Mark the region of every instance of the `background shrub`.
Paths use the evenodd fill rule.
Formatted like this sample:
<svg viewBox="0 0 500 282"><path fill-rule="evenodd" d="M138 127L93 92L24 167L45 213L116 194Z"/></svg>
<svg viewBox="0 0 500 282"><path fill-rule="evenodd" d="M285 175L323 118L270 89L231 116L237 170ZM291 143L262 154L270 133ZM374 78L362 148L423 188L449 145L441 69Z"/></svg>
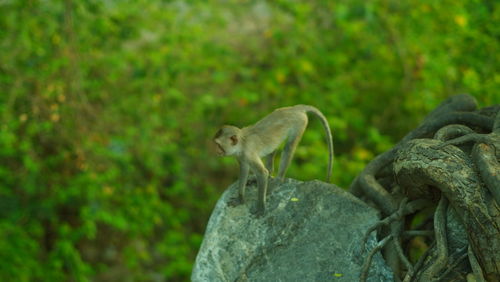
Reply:
<svg viewBox="0 0 500 282"><path fill-rule="evenodd" d="M218 159L212 155L210 139L220 124L249 125L277 107L302 103L315 105L325 113L333 130L336 156L332 181L345 188L369 160L390 147L447 96L464 92L473 94L483 106L499 102L500 75L499 70L500 3L492 1L298 0L256 1L217 0L205 1L166 1L154 0L124 1L68 0L64 1L0 0L0 259L0 281L122 281L187 280L211 210L224 189L237 178L236 161L229 159ZM327 162L324 134L318 122L312 120L287 176L305 180L324 179Z"/></svg>

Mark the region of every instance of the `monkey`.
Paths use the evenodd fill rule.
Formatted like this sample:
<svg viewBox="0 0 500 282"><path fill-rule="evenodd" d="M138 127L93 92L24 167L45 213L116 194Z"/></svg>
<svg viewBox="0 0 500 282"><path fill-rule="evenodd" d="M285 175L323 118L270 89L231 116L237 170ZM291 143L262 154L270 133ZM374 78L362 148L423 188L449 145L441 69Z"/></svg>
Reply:
<svg viewBox="0 0 500 282"><path fill-rule="evenodd" d="M317 108L307 105L297 105L289 107L278 108L253 125L242 128L230 125L224 125L218 130L213 138L216 147L216 151L219 156L234 156L238 160L240 170L238 183L239 193L237 198L233 199L232 205L244 204L246 185L250 169L256 175L258 190L257 216L263 215L265 208L266 196L269 176L273 173L273 163L277 148L286 141L281 157L278 174L279 181L283 180L297 146L303 135L308 123L307 113L311 113L319 118L326 134L329 151L329 158L327 176L327 183L330 180L334 156L332 134L327 119ZM266 157L266 165L262 161L262 157Z"/></svg>

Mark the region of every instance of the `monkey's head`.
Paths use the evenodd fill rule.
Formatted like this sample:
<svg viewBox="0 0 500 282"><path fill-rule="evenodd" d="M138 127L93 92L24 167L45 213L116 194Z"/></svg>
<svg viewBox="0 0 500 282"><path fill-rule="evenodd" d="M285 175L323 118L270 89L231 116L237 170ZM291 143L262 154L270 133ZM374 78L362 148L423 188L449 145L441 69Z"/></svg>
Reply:
<svg viewBox="0 0 500 282"><path fill-rule="evenodd" d="M216 151L219 156L229 156L237 154L240 150L240 142L241 130L234 126L226 125L218 130L213 139L216 145Z"/></svg>

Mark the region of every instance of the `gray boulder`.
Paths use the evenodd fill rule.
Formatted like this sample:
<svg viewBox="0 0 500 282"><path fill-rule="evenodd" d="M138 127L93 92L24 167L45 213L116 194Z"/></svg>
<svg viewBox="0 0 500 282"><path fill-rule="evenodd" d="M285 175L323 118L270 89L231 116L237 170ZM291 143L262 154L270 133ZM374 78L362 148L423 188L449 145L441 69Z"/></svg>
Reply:
<svg viewBox="0 0 500 282"><path fill-rule="evenodd" d="M377 211L352 195L336 186L316 180L307 182L286 179L283 184L272 178L270 181L265 214L257 219L252 212L257 204L255 185L247 185L246 204L235 207L229 206L228 201L237 195L237 187L236 183L223 193L214 210L208 223L207 229L192 272L192 281L358 281L362 264L367 252L360 253L360 243L366 229L378 220ZM394 276L379 253L373 259L369 274L368 281L392 281ZM375 244L375 237L373 233L366 245L370 250Z"/></svg>

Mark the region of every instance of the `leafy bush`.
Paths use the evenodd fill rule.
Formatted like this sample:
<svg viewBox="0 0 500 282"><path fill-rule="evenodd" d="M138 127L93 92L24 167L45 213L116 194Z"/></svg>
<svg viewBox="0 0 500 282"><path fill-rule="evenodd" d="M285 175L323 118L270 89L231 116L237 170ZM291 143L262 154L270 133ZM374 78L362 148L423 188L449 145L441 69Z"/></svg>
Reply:
<svg viewBox="0 0 500 282"><path fill-rule="evenodd" d="M334 1L144 1L31 1L9 0L0 3L0 152L0 280L10 281L117 280L187 280L210 212L221 193L238 176L234 160L214 158L210 148L210 139L219 125L227 123L243 126L254 122L274 108L301 103L316 105L328 118L334 133L336 156L333 181L344 188L372 157L388 148L447 96L469 91L484 105L500 102L495 92L500 85L498 27L500 4L487 1ZM324 134L318 122L312 120L287 176L302 179L324 178L327 162Z"/></svg>

